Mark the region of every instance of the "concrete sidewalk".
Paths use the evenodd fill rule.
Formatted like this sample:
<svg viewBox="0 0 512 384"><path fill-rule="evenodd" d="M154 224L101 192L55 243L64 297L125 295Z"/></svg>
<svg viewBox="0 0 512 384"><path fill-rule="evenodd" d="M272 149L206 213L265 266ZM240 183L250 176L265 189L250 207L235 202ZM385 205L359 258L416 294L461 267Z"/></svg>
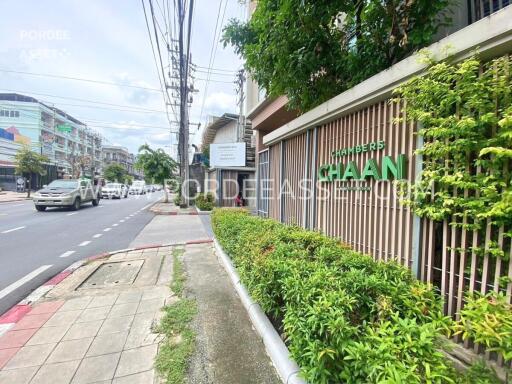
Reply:
<svg viewBox="0 0 512 384"><path fill-rule="evenodd" d="M172 274L172 247L121 252L86 264L53 288L40 303L36 304L14 327L0 338L0 384L23 383L45 384L72 383L76 384L103 383L158 383L153 367L153 360L157 353L160 336L152 332L154 326L159 323L162 307L175 299L168 287Z"/></svg>
<svg viewBox="0 0 512 384"><path fill-rule="evenodd" d="M195 299L198 306L198 313L192 325L197 335L196 348L188 374L188 383L248 384L279 383L279 379L259 337L253 329L249 318L226 274L217 260L212 243L208 216L156 216L135 239L134 245L152 243L184 243L180 245L155 246L118 252L88 261L72 273L63 275L63 279L34 304L26 305L28 310L0 339L0 384L156 384L161 382L154 369L154 360L163 337L153 332L163 316L161 308L180 299L169 290L174 263L172 252L178 247L184 250L183 260L187 277L185 294Z"/></svg>
<svg viewBox="0 0 512 384"><path fill-rule="evenodd" d="M26 192L20 193L21 192L5 191L1 191L0 194L0 203L11 202L23 201L27 200L31 200L31 198L27 198L27 194Z"/></svg>

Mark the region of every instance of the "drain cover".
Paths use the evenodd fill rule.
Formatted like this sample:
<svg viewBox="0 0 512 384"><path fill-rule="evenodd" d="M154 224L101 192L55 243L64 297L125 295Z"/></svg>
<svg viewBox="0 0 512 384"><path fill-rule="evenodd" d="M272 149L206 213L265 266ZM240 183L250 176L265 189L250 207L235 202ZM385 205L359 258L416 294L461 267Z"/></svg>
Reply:
<svg viewBox="0 0 512 384"><path fill-rule="evenodd" d="M112 287L122 285L129 285L133 283L145 260L129 260L131 261L117 262L112 262L104 263L91 274L78 288L79 289L101 288L106 287Z"/></svg>

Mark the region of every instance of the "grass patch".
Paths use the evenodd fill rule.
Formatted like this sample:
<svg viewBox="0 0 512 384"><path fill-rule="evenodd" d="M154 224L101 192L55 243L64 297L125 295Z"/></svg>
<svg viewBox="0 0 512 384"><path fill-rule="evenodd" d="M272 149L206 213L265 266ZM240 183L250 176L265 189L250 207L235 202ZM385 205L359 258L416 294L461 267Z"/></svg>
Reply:
<svg viewBox="0 0 512 384"><path fill-rule="evenodd" d="M180 248L175 248L172 253L174 261L173 266L173 281L170 287L180 300L164 308L165 314L158 328L158 332L165 334L165 339L159 351L156 361L156 368L161 376L169 384L177 384L184 383L190 357L194 351L195 347L195 332L189 327L197 312L197 306L195 300L182 297L186 278L185 277L183 263L180 259L185 250Z"/></svg>
<svg viewBox="0 0 512 384"><path fill-rule="evenodd" d="M173 265L173 277L171 285L172 290L177 296L182 297L183 292L186 279L184 272L183 262L180 259L185 252L183 248L173 248L172 255L174 260Z"/></svg>

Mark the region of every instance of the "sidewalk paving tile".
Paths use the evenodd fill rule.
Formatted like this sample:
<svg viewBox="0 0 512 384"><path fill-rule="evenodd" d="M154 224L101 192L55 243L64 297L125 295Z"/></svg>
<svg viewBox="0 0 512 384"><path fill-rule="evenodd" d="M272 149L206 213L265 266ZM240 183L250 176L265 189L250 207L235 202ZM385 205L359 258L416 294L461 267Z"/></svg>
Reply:
<svg viewBox="0 0 512 384"><path fill-rule="evenodd" d="M9 331L3 335L0 339L0 350L5 349L20 347L24 345L37 331L37 329L27 329L25 330L13 331Z"/></svg>
<svg viewBox="0 0 512 384"><path fill-rule="evenodd" d="M47 313L53 313L57 311L64 303L63 299L58 301L54 301L46 302L39 304L32 308L32 309L29 313L29 315L33 315Z"/></svg>
<svg viewBox="0 0 512 384"><path fill-rule="evenodd" d="M150 370L150 371L143 372L136 374L122 377L116 378L113 380L113 384L152 384L154 381L154 370Z"/></svg>
<svg viewBox="0 0 512 384"><path fill-rule="evenodd" d="M170 291L168 287L166 286L158 286L145 290L142 296L142 301L154 299L165 298L170 295Z"/></svg>
<svg viewBox="0 0 512 384"><path fill-rule="evenodd" d="M39 367L35 365L34 367L30 367L5 371L5 370L0 371L0 384L28 384L35 373Z"/></svg>
<svg viewBox="0 0 512 384"><path fill-rule="evenodd" d="M34 315L29 314L23 317L15 326L12 330L17 330L37 328L41 327L52 317L53 313L43 313Z"/></svg>
<svg viewBox="0 0 512 384"><path fill-rule="evenodd" d="M124 351L123 352L116 371L115 377L120 377L143 372L152 369L154 360L158 349L158 344L148 346Z"/></svg>
<svg viewBox="0 0 512 384"><path fill-rule="evenodd" d="M20 347L16 348L13 348L0 350L0 368L1 370L3 366L19 351Z"/></svg>
<svg viewBox="0 0 512 384"><path fill-rule="evenodd" d="M44 327L37 330L37 331L30 339L25 345L36 345L54 343L59 342L67 332L69 330L69 326L57 326L55 327Z"/></svg>
<svg viewBox="0 0 512 384"><path fill-rule="evenodd" d="M92 344L87 352L87 357L92 356L104 355L108 354L122 351L128 336L128 332L125 331L112 334L108 334L97 336L94 340Z"/></svg>
<svg viewBox="0 0 512 384"><path fill-rule="evenodd" d="M144 313L139 313L135 315L134 320L131 326L131 331L148 332L150 332L153 325L155 321L155 314L153 313L146 312Z"/></svg>
<svg viewBox="0 0 512 384"><path fill-rule="evenodd" d="M125 350L137 348L154 344L159 342L163 337L162 335L154 333L148 332L143 332L135 330L131 330L129 334L124 347Z"/></svg>
<svg viewBox="0 0 512 384"><path fill-rule="evenodd" d="M95 321L98 320L103 320L106 318L112 307L110 306L103 306L105 307L89 308L84 310L78 318L76 322L78 323Z"/></svg>
<svg viewBox="0 0 512 384"><path fill-rule="evenodd" d="M135 291L137 292L125 292L120 294L116 302L116 304L121 304L135 302L139 302L142 296L142 292Z"/></svg>
<svg viewBox="0 0 512 384"><path fill-rule="evenodd" d="M72 381L73 384L87 384L99 382L112 379L114 375L121 353L115 353L113 354L85 358L81 363Z"/></svg>
<svg viewBox="0 0 512 384"><path fill-rule="evenodd" d="M92 336L91 338L80 339L74 340L64 341L58 344L49 357L47 361L49 363L57 363L69 361L82 359L86 354L93 340Z"/></svg>
<svg viewBox="0 0 512 384"><path fill-rule="evenodd" d="M61 312L57 312L42 326L45 327L66 326L68 327L72 325L82 312L82 310L73 310L69 311Z"/></svg>
<svg viewBox="0 0 512 384"><path fill-rule="evenodd" d="M52 364L47 364L42 366L32 380L32 383L37 384L69 384L78 367L81 361L79 360L65 362Z"/></svg>
<svg viewBox="0 0 512 384"><path fill-rule="evenodd" d="M116 304L114 305L111 310L108 316L108 318L119 317L134 315L137 311L137 310L139 303L137 302L130 302L132 303Z"/></svg>
<svg viewBox="0 0 512 384"><path fill-rule="evenodd" d="M11 360L7 363L3 369L5 370L35 366L38 366L44 363L44 362L54 348L56 344L52 343L53 344L47 344L32 346L26 346L21 348Z"/></svg>
<svg viewBox="0 0 512 384"><path fill-rule="evenodd" d="M59 312L70 311L74 311L83 309L87 308L87 307L92 300L94 298L90 297L86 296L87 297L80 297L72 299L66 301L63 306L59 309Z"/></svg>
<svg viewBox="0 0 512 384"><path fill-rule="evenodd" d="M110 318L106 319L103 324L98 333L98 335L102 335L107 334L120 332L129 330L135 316L131 315L131 316L120 317Z"/></svg>
<svg viewBox="0 0 512 384"><path fill-rule="evenodd" d="M81 323L74 323L63 338L62 341L71 340L92 337L96 336L100 328L103 323L103 320L98 320L89 322Z"/></svg>
<svg viewBox="0 0 512 384"><path fill-rule="evenodd" d="M117 300L118 296L117 294L112 294L110 295L109 295L94 297L90 303L89 304L87 308L94 308L108 306L112 306L115 302Z"/></svg>
<svg viewBox="0 0 512 384"><path fill-rule="evenodd" d="M160 298L147 300L143 300L139 303L139 307L137 309L137 313L151 312L153 313L158 311L164 306L165 302L165 298Z"/></svg>

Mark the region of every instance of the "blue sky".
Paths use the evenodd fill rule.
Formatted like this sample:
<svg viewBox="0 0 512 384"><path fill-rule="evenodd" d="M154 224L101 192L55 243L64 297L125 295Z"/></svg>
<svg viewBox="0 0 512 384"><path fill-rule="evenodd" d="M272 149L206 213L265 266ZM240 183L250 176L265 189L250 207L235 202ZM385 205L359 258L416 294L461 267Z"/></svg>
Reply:
<svg viewBox="0 0 512 384"><path fill-rule="evenodd" d="M125 84L154 89L160 88L140 0L54 0L50 1L32 0L14 1L10 0L3 2L0 34L0 92L16 92L29 95L54 105L85 122L103 135L107 144L122 145L134 153L143 142L169 151L171 139L168 126L162 94L150 90L9 73L3 71L10 70L75 77ZM204 67L208 66L220 0L196 0L191 49L194 64ZM207 116L237 111L234 78L229 72L224 75L212 75L208 88L202 120L203 128ZM214 67L234 71L241 68L241 61L235 56L230 47L224 48L218 43ZM191 112L191 122L199 122L206 81L197 80L194 87L200 90L195 96ZM228 0L223 24L231 18L245 18L245 6L236 0ZM157 111L145 113L110 110L123 107L106 105L114 104ZM200 131L190 138L195 143L200 143ZM198 72L195 77L205 79L207 74ZM153 0L155 5L161 4L164 0ZM88 100L106 104L95 104L82 100Z"/></svg>

